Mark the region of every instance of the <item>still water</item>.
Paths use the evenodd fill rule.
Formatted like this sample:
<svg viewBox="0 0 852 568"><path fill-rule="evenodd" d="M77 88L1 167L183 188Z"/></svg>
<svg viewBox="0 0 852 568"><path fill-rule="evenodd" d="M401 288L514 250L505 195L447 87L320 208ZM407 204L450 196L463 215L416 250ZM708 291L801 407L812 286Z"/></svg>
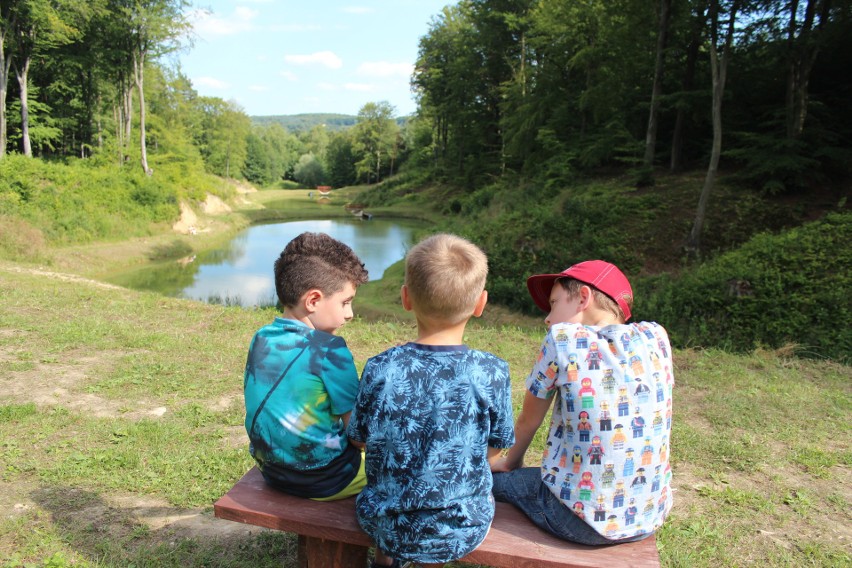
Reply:
<svg viewBox="0 0 852 568"><path fill-rule="evenodd" d="M273 263L290 240L305 231L323 232L349 245L365 264L370 280L379 280L389 266L404 258L406 252L413 243L413 233L423 225L416 222L377 219L366 221L355 219L330 219L255 225L243 231L222 248L203 252L176 262L158 263L110 278L110 282L133 289L154 291L170 296L243 306L274 305L276 299L273 271Z"/></svg>

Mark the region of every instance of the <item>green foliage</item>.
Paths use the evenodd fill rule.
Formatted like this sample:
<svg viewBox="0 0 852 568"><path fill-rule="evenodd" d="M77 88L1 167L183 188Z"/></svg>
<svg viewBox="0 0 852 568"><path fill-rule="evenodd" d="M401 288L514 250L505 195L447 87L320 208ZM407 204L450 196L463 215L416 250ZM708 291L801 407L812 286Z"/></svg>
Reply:
<svg viewBox="0 0 852 568"><path fill-rule="evenodd" d="M489 296L495 302L530 313L535 309L521 285L530 274L558 272L576 262L590 258L603 258L615 263L628 273L638 271L641 261L638 251L631 245L631 227L624 219L636 216L635 209L643 206L640 200L628 196L623 189L600 184L578 185L554 197L542 187L532 185L515 188L510 185L487 186L457 200L447 200L447 207L452 208L459 202L462 216L473 220L460 222L452 228L481 245L489 257Z"/></svg>
<svg viewBox="0 0 852 568"><path fill-rule="evenodd" d="M110 165L97 166L96 161L76 160L66 165L28 158L18 155L10 155L0 161L0 214L16 219L13 224L5 224L0 231L0 249L7 258L20 258L39 253L42 244L67 244L150 234L153 223L170 223L179 216L178 202L182 197L202 198L208 191L227 196L228 190L198 169L191 169L184 160L172 163L158 162L157 175L147 176L135 168L120 168ZM30 241L31 251L26 251L26 241Z"/></svg>
<svg viewBox="0 0 852 568"><path fill-rule="evenodd" d="M742 163L744 167L736 174L743 185L760 187L768 194L773 195L800 191L815 182L826 183L827 179L819 174L821 161L809 155L809 143L800 139L789 139L776 136L743 132L733 134L741 143L738 147L726 152L726 156L733 158Z"/></svg>
<svg viewBox="0 0 852 568"><path fill-rule="evenodd" d="M309 153L301 156L294 170L294 178L305 187L311 188L318 185L322 185L326 177L323 165L314 155Z"/></svg>
<svg viewBox="0 0 852 568"><path fill-rule="evenodd" d="M789 343L797 344L797 352L805 356L826 357L848 360L852 351L852 329L847 324L852 318L852 303L848 292L852 287L852 277L848 268L852 265L852 213L833 213L822 220L777 234L760 234L742 247L682 273L676 280L665 274L636 281L636 317L656 320L666 326L676 345L714 345L738 351L748 351L759 345L779 347Z"/></svg>

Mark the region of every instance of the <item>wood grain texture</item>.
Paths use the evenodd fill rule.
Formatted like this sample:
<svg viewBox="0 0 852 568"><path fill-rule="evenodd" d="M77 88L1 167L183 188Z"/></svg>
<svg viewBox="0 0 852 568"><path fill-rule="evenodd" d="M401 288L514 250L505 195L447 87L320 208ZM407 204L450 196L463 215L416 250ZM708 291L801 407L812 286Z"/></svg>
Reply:
<svg viewBox="0 0 852 568"><path fill-rule="evenodd" d="M359 551L374 545L371 540L360 528L355 517L355 498L329 502L318 502L288 495L268 487L256 467L251 469L229 492L214 504L215 517L298 534L308 538L300 539L307 552L308 566L315 568L322 566L365 566ZM638 542L599 547L588 547L560 540L538 529L519 510L505 503L497 503L495 519L486 540L462 561L498 567L525 568L590 567L605 566L609 568L655 568L660 566L654 536ZM356 547L338 547L338 542Z"/></svg>

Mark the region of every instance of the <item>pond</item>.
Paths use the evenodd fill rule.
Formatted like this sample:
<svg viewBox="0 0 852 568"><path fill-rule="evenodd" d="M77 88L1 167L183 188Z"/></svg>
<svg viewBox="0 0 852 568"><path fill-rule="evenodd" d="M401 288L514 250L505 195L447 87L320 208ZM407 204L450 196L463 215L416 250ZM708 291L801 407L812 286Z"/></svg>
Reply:
<svg viewBox="0 0 852 568"><path fill-rule="evenodd" d="M276 305L273 269L274 262L291 239L305 231L325 233L349 245L366 265L370 280L379 280L389 266L404 258L406 252L413 243L414 232L424 224L415 221L376 219L365 221L357 219L329 219L254 225L242 231L223 247L205 251L177 261L151 264L142 268L110 277L108 281L131 289L155 291L164 295L246 307Z"/></svg>

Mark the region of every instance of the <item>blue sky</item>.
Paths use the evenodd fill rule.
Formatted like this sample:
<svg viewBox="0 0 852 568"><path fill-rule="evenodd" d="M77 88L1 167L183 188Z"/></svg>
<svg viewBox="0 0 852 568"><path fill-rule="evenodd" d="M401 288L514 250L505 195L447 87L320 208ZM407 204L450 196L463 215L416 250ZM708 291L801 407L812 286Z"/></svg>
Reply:
<svg viewBox="0 0 852 568"><path fill-rule="evenodd" d="M179 56L180 66L199 94L236 101L247 114L254 116L326 112L355 115L366 102L387 101L395 107L397 115L411 114L415 108L409 82L418 49L418 40L428 32L430 22L451 0L195 0L196 9L191 16L195 35L195 45Z"/></svg>

